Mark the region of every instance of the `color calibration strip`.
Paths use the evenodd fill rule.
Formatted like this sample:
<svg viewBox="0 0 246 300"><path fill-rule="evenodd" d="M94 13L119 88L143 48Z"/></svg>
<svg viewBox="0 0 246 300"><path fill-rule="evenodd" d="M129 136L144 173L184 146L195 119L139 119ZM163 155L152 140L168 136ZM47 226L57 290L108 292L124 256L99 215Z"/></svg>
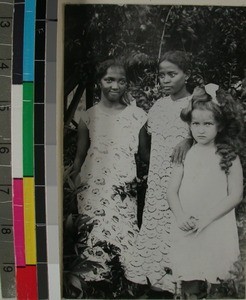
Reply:
<svg viewBox="0 0 246 300"><path fill-rule="evenodd" d="M17 270L17 291L18 299L60 299L60 283L58 239L58 218L54 214L58 215L54 194L55 187L45 189L45 159L44 155L45 149L44 140L45 128L44 124L46 103L44 99L45 94L50 94L55 89L55 85L50 86L46 81L48 88L44 87L45 60L45 56L51 57L52 67L45 66L47 75L54 84L55 76L55 56L53 50L56 32L54 12L56 12L56 3L50 1L47 15L51 16L49 21L46 20L46 0L36 0L36 20L35 25L35 6L33 1L25 1L16 2L15 16L16 20L16 33L18 37L16 41L17 48L23 48L23 62L22 55L14 54L14 59L16 70L13 80L13 85L15 104L15 115L13 129L16 137L16 141L15 166L14 180L17 191L14 198L16 203L14 211L19 210L19 218L15 218L19 224L19 235L16 230L16 259L18 263ZM52 125L54 129L51 140L53 149L53 143L56 139L55 128L54 110L51 116L52 124L48 124L49 132ZM46 28L51 31L49 43L50 50L45 51L45 38ZM49 254L49 265L47 264L46 231L50 237ZM55 175L47 178L56 179L56 173L51 165L51 173ZM45 204L46 192L50 197ZM48 211L53 211L49 219ZM48 296L48 286L52 294ZM51 99L54 104L55 100L52 94ZM20 30L24 23L24 32ZM19 96L23 94L23 100ZM56 161L52 157L51 161Z"/></svg>
<svg viewBox="0 0 246 300"><path fill-rule="evenodd" d="M45 107L45 145L46 171L45 175L46 181L46 211L47 229L48 259L48 269L49 299L54 300L61 299L60 264L59 239L60 232L59 228L59 207L57 185L57 158L56 131L57 127L56 116L56 51L57 29L57 0L46 0L47 10L46 35L46 59L45 82L45 92L46 96Z"/></svg>
<svg viewBox="0 0 246 300"><path fill-rule="evenodd" d="M25 268L26 264L25 259L25 244L24 221L24 210L23 187L23 145L22 138L23 132L22 128L23 118L22 114L23 106L22 96L23 94L23 45L24 23L24 12L25 4L23 0L21 1L15 0L14 9L13 49L13 60L12 83L12 119L11 123L12 143L12 166L13 200L14 232L15 259L16 269L16 288L17 300L21 296L25 297L26 293L25 288L26 283L25 274Z"/></svg>
<svg viewBox="0 0 246 300"><path fill-rule="evenodd" d="M38 299L49 299L48 290L48 282L47 249L46 226L46 206L45 199L46 195L45 186L45 178L44 135L44 112L45 108L44 97L44 88L45 56L45 45L46 23L46 0L36 0L36 21L35 44L35 78L34 82L35 86L34 93L34 142L35 176L35 200L36 222L36 238L37 260L38 290Z"/></svg>
<svg viewBox="0 0 246 300"><path fill-rule="evenodd" d="M5 222L9 227L4 227L4 234L8 234L8 245L12 245L12 251L4 244L0 249L0 258L8 257L8 264L0 267L7 273L2 275L2 298L15 298L15 289L17 299L61 299L58 210L56 147L56 83L56 58L57 2L53 0L5 0L4 4L0 2L1 10L9 13L4 16L0 16L0 32L2 36L2 27L9 30L6 34L6 47L3 53L9 54L0 57L0 75L2 70L4 87L9 85L9 89L4 90L0 96L0 122L4 124L0 128L0 154L1 166L5 168L0 180L0 195L4 194L0 199L0 205L10 205L9 216L6 209L0 206L0 222L4 211ZM11 69L11 51L5 50L13 42L12 87L11 83L11 74L2 59L8 60ZM11 130L13 149L11 154L12 164L12 183L10 169L10 99L12 103L11 116L12 123ZM2 138L9 139L9 149L6 145L7 140L2 148ZM15 284L14 259L13 247L15 251L16 275L16 287ZM13 38L12 37L12 25L13 3L14 7ZM11 9L2 9L3 5L10 5ZM2 23L7 17L10 23ZM11 205L13 209L14 223L11 213ZM2 160L4 154L9 159ZM9 175L6 171L7 165L9 169ZM12 187L13 185L13 197L11 198ZM9 224L6 220L12 221ZM45 127L45 118L47 123Z"/></svg>
<svg viewBox="0 0 246 300"><path fill-rule="evenodd" d="M12 88L12 102L13 106L12 113L12 133L14 144L14 150L12 154L12 162L13 170L12 174L13 180L13 191L14 236L15 250L16 272L16 281L17 299L37 299L36 251L35 218L34 178L34 150L33 133L34 127L33 123L34 79L34 55L35 1L28 0L24 1L19 0L15 0L14 28L13 65Z"/></svg>
<svg viewBox="0 0 246 300"><path fill-rule="evenodd" d="M0 1L0 81L1 85L0 102L0 260L1 294L1 298L10 298L15 297L15 274L13 232L12 199L11 161L11 86L12 64L12 41L13 19L13 0Z"/></svg>
<svg viewBox="0 0 246 300"><path fill-rule="evenodd" d="M37 280L37 266L36 243L35 201L34 174L34 64L35 42L35 26L36 4L36 0L25 0L24 32L23 55L23 136L23 191L24 213L24 224L25 246L25 258L26 266L24 270L24 276L26 280L24 287L24 291L26 299L38 299Z"/></svg>

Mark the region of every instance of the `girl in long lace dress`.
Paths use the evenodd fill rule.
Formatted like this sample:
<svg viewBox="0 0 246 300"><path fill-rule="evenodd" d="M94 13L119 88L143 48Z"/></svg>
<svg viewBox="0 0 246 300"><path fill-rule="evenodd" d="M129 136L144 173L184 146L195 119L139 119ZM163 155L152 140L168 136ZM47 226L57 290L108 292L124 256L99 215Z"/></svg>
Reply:
<svg viewBox="0 0 246 300"><path fill-rule="evenodd" d="M150 110L148 116L148 131L151 136L151 150L147 190L141 228L138 235L134 253L131 260L128 265L126 274L128 279L139 284L145 284L149 283L153 288L174 293L174 285L173 281L169 255L170 243L170 226L172 219L172 214L169 207L166 196L167 186L172 167L171 156L176 145L181 142L189 136L188 125L180 119L180 113L183 108L187 106L191 96L187 89L186 84L190 74L189 61L185 53L181 51L172 51L165 53L159 65L159 81L165 92L168 96L162 98L156 101Z"/></svg>
<svg viewBox="0 0 246 300"><path fill-rule="evenodd" d="M81 187L77 197L78 215L88 215L91 219L92 229L88 233L86 247L81 255L86 259L98 264L91 270L81 270L81 276L88 281L101 281L109 278L111 270L110 264L117 257L124 271L126 262L132 254L133 248L138 231L137 218L137 204L135 188L133 186L136 175L135 155L139 150L142 154L147 148L145 144L145 125L147 118L146 113L133 103L129 103L126 95L127 83L125 66L120 62L115 60L107 60L98 67L98 80L101 91L101 98L100 102L81 114L78 130L78 136L77 151L74 163L74 179Z"/></svg>

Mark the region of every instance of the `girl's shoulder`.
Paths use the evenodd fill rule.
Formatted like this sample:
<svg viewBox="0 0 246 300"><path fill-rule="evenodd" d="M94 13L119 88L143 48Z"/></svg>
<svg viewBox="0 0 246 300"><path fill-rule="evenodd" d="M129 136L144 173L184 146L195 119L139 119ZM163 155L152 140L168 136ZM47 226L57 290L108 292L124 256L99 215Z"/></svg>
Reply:
<svg viewBox="0 0 246 300"><path fill-rule="evenodd" d="M235 159L231 162L232 164L230 168L230 170L233 169L238 170L242 170L242 166L241 161L239 156L237 155Z"/></svg>
<svg viewBox="0 0 246 300"><path fill-rule="evenodd" d="M88 114L87 110L82 110L80 113L80 121L82 121L87 125L89 120L88 115Z"/></svg>
<svg viewBox="0 0 246 300"><path fill-rule="evenodd" d="M166 97L162 97L156 100L155 102L150 109L148 113L148 116L151 117L152 115L155 116L159 113L160 114L162 114L162 111L166 109L165 108L170 101L172 99L168 96Z"/></svg>
<svg viewBox="0 0 246 300"><path fill-rule="evenodd" d="M216 148L212 148L209 150L205 148L204 149L197 144L193 144L191 148L188 151L186 155L185 160L186 161L191 159L192 160L196 159L200 160L204 160L208 158L211 160L219 155L216 154Z"/></svg>
<svg viewBox="0 0 246 300"><path fill-rule="evenodd" d="M167 109L171 109L175 107L178 109L181 109L187 106L189 102L192 97L192 95L187 96L182 98L175 101L173 101L170 96L165 96L158 99L149 110L149 114L156 113L162 113L160 112Z"/></svg>
<svg viewBox="0 0 246 300"><path fill-rule="evenodd" d="M187 106L191 100L192 99L192 95L189 95L181 99L180 98L180 102L182 103L183 108Z"/></svg>
<svg viewBox="0 0 246 300"><path fill-rule="evenodd" d="M187 159L193 158L191 157L197 154L197 150L195 146L196 145L192 145L191 147L187 152L185 157L185 161L189 160Z"/></svg>
<svg viewBox="0 0 246 300"><path fill-rule="evenodd" d="M93 112L96 108L97 110L97 104L95 104L95 105L85 110L83 110L81 111L81 115L90 115L92 111Z"/></svg>
<svg viewBox="0 0 246 300"><path fill-rule="evenodd" d="M134 104L130 104L128 107L129 111L133 113L132 114L139 118L146 118L147 120L147 113L141 108L137 106L135 105L137 104L132 103Z"/></svg>
<svg viewBox="0 0 246 300"><path fill-rule="evenodd" d="M155 101L150 110L155 109L161 106L166 105L164 104L168 102L171 101L171 97L169 96L164 96L160 98Z"/></svg>
<svg viewBox="0 0 246 300"><path fill-rule="evenodd" d="M82 110L80 114L80 120L82 120L87 126L90 122L91 116L93 114L94 116L94 112L96 108L96 106L97 105L93 106L90 108L86 110Z"/></svg>

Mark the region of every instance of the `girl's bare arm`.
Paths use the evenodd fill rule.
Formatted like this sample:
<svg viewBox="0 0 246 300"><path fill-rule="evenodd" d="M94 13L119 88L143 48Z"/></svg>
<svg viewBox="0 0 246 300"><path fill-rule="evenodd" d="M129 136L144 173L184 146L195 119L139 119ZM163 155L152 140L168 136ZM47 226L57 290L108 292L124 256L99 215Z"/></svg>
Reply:
<svg viewBox="0 0 246 300"><path fill-rule="evenodd" d="M84 161L87 154L88 148L89 150L90 142L89 135L89 131L85 123L81 120L80 121L78 127L77 147L77 149L73 167L73 172L72 179L74 182L76 178L80 171L82 165Z"/></svg>
<svg viewBox="0 0 246 300"><path fill-rule="evenodd" d="M190 215L185 214L182 208L178 194L181 183L183 176L183 164L177 164L173 166L172 173L169 184L167 193L167 197L169 205L176 219L178 227L183 230L185 231L189 231L193 229L194 229L195 225L194 221L191 217Z"/></svg>
<svg viewBox="0 0 246 300"><path fill-rule="evenodd" d="M233 162L232 166L230 168L230 172L228 176L228 196L222 199L212 207L205 211L203 215L199 216L198 229L198 233L214 221L224 216L233 209L242 201L243 191L243 172L241 164L238 156Z"/></svg>

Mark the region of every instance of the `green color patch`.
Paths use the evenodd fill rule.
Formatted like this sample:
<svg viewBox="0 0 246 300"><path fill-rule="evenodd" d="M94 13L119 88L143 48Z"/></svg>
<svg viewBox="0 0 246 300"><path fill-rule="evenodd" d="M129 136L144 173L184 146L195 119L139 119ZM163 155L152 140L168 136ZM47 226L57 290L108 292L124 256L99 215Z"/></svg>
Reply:
<svg viewBox="0 0 246 300"><path fill-rule="evenodd" d="M34 86L33 82L24 82L23 85L23 176L33 176L34 174Z"/></svg>

